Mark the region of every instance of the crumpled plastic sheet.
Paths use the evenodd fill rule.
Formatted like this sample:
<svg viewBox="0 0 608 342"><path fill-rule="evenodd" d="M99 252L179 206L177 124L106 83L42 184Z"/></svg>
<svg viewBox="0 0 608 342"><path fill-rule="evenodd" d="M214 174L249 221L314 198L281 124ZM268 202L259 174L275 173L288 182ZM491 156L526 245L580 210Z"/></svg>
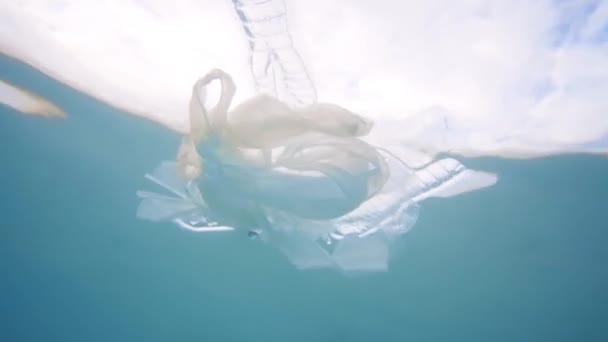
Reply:
<svg viewBox="0 0 608 342"><path fill-rule="evenodd" d="M216 68L193 86L191 111L193 126L190 136L185 137L176 161L165 161L146 177L171 192L173 196L141 191L137 194L142 200L137 212L137 218L155 221L172 221L183 228L194 231L243 230L280 249L296 267L303 269L314 268L335 268L349 273L387 270L391 244L412 228L418 217L419 201L432 196L445 197L493 184L497 180L494 174L468 170L454 159L443 159L418 170L413 169L386 148L372 146L363 139L373 128L372 122L336 105L319 103L295 110L272 97L261 95L248 100L229 111L230 103L236 89L229 75ZM209 110L205 108L205 87L215 79L222 83L222 94L217 105Z"/></svg>

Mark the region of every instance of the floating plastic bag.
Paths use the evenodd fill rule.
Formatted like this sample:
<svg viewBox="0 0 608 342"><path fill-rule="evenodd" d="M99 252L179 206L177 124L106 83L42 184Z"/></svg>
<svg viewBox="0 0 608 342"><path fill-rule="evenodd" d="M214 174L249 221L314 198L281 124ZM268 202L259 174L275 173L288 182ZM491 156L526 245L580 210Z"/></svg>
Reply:
<svg viewBox="0 0 608 342"><path fill-rule="evenodd" d="M454 159L444 159L419 170L413 170L388 150L374 147L361 139L373 128L370 121L335 105L318 104L295 110L270 97L262 95L249 100L228 112L230 103L236 89L229 75L220 70L213 70L194 85L191 106L192 129L179 149L176 161L165 161L147 177L170 192L173 196L140 191L137 195L142 199L137 214L138 218L155 221L172 221L183 228L194 231L240 230L276 246L300 269L333 267L346 272L382 271L388 268L391 243L411 229L418 218L419 200L432 196L448 196L493 184L496 180L494 175L467 170ZM205 109L205 87L215 79L222 83L222 93L217 105L209 110Z"/></svg>

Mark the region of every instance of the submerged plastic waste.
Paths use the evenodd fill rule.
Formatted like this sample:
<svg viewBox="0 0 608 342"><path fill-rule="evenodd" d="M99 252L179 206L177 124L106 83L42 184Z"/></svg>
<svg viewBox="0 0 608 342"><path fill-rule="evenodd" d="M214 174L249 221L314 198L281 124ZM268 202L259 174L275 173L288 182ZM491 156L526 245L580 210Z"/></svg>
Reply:
<svg viewBox="0 0 608 342"><path fill-rule="evenodd" d="M169 194L138 191L141 200L137 213L138 218L154 221L171 221L185 229L198 232L240 230L253 240L258 238L278 248L300 269L333 267L346 272L382 271L388 268L391 243L412 228L418 218L419 202L427 197L445 197L491 185L496 181L496 175L467 169L454 159L442 159L416 171L387 149L374 147L365 141L365 136L373 129L370 121L341 107L322 103L294 109L267 95L256 96L228 111L236 88L230 76L219 69L215 69L194 84L190 108L192 127L179 149L176 160L162 162L147 178L165 189ZM220 80L222 92L217 104L208 111L205 107L205 89L213 80Z"/></svg>

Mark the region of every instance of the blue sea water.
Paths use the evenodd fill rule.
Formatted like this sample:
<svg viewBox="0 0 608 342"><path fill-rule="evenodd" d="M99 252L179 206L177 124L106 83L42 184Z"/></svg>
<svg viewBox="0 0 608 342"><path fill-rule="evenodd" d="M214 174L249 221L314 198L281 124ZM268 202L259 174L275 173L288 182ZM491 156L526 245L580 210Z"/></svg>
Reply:
<svg viewBox="0 0 608 342"><path fill-rule="evenodd" d="M608 159L600 157L562 156L526 161L491 159L464 160L466 165L500 174L500 182L492 188L449 199L434 199L423 202L420 218L413 231L405 235L387 273L350 278L333 271L297 271L278 250L237 233L192 234L168 224L155 224L135 219L136 190L150 187L142 175L163 160L174 156L180 138L153 123L120 113L7 58L0 60L0 77L48 96L68 111L67 120L50 120L25 116L1 107L0 116L0 341L587 341L608 341L608 224L606 220L608 189Z"/></svg>

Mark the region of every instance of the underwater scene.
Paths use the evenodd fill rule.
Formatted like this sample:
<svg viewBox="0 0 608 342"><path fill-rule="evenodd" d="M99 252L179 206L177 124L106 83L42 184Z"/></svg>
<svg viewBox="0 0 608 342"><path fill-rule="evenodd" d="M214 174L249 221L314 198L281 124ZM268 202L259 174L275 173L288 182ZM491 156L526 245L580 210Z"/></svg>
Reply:
<svg viewBox="0 0 608 342"><path fill-rule="evenodd" d="M604 221L608 188L608 1L465 1L331 1L250 0L93 2L30 0L0 5L0 341L608 341L608 224Z"/></svg>

